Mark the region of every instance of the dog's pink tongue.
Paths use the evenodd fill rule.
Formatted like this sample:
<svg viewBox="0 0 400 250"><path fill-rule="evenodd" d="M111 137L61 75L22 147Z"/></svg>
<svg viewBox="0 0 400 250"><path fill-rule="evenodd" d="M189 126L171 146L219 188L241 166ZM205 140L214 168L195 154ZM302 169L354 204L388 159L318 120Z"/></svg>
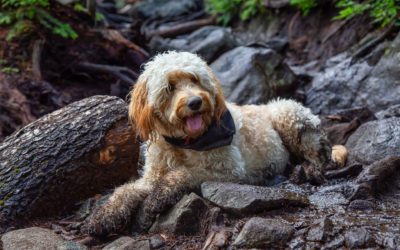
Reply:
<svg viewBox="0 0 400 250"><path fill-rule="evenodd" d="M191 131L196 131L200 129L202 125L202 116L200 115L196 115L198 116L187 118L186 120L186 124Z"/></svg>

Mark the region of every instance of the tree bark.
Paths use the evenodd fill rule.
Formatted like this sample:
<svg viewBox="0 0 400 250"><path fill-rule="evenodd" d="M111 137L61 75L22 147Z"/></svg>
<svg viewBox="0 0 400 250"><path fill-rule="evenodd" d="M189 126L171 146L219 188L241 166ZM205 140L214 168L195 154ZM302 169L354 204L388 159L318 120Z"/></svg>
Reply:
<svg viewBox="0 0 400 250"><path fill-rule="evenodd" d="M139 154L139 145L135 138L135 132L127 120L127 106L125 102L117 97L105 96L95 96L71 104L63 108L45 116L21 129L13 134L0 144L0 226L3 231L9 226L17 226L29 219L41 218L58 215L71 209L76 202L125 182L131 177L137 177L137 162Z"/></svg>

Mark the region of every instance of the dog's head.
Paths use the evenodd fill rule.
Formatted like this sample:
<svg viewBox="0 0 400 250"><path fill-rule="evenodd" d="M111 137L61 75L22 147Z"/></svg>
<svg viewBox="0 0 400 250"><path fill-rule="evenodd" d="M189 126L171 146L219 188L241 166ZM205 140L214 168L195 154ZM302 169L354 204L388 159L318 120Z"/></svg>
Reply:
<svg viewBox="0 0 400 250"><path fill-rule="evenodd" d="M160 135L172 137L184 138L188 137L195 138L199 136L205 132L214 118L218 123L221 116L226 110L225 101L221 87L208 65L201 58L194 54L186 52L179 52L171 51L158 55L144 66L144 69L130 95L129 116L142 140L153 139Z"/></svg>

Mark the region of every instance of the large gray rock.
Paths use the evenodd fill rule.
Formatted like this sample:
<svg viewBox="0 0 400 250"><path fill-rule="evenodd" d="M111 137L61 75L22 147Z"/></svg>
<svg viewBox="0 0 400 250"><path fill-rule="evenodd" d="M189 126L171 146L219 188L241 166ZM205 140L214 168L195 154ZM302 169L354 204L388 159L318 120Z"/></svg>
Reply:
<svg viewBox="0 0 400 250"><path fill-rule="evenodd" d="M37 227L33 227L24 229L11 231L3 235L1 239L3 246L4 250L30 249L32 250L53 249L65 249L86 250L87 247L71 241L66 241L60 236L51 231L52 230Z"/></svg>
<svg viewBox="0 0 400 250"><path fill-rule="evenodd" d="M134 4L132 9L130 10L130 14L134 16L139 16L143 17L147 19L152 18L152 19L163 18L169 18L179 16L193 12L201 9L203 5L202 6L202 1L198 0L149 0L147 1L140 1Z"/></svg>
<svg viewBox="0 0 400 250"><path fill-rule="evenodd" d="M398 187L399 180L400 160L400 155L396 156L389 156L381 160L377 161L372 164L368 166L364 167L364 169L354 181L356 188L353 193L351 197L352 200L358 200L373 199L380 196L379 194L381 194L390 189Z"/></svg>
<svg viewBox="0 0 400 250"><path fill-rule="evenodd" d="M283 60L283 58L273 50L264 48L257 48L240 46L223 54L215 61L211 65L212 68L224 91L225 96L231 101L240 104L247 104L266 103L268 100L286 92L294 86L296 82L295 75Z"/></svg>
<svg viewBox="0 0 400 250"><path fill-rule="evenodd" d="M195 31L189 35L180 37L174 39L162 38L158 36L153 37L149 45L150 48L154 54L170 50L187 51L198 54L205 60L210 63L223 53L227 51L232 49L237 46L237 42L232 34L231 29L222 27L214 26L205 26Z"/></svg>
<svg viewBox="0 0 400 250"><path fill-rule="evenodd" d="M150 250L150 245L148 240L134 240L133 238L126 236L124 236L117 239L105 246L102 250L130 250L134 249L143 250Z"/></svg>
<svg viewBox="0 0 400 250"><path fill-rule="evenodd" d="M165 214L159 216L149 231L151 233L181 234L189 234L196 233L200 228L201 217L205 212L207 210L207 206L202 198L192 192L190 195L186 195L172 208Z"/></svg>
<svg viewBox="0 0 400 250"><path fill-rule="evenodd" d="M324 217L313 224L308 232L307 236L307 240L312 241L324 241L332 234L333 228L334 227L332 222L329 218L325 217Z"/></svg>
<svg viewBox="0 0 400 250"><path fill-rule="evenodd" d="M360 126L349 138L346 144L346 148L350 151L349 160L353 159L365 164L370 164L376 161L384 158L388 156L400 156L400 118L396 117L382 120L368 122Z"/></svg>
<svg viewBox="0 0 400 250"><path fill-rule="evenodd" d="M251 248L284 247L295 231L294 227L288 223L284 221L277 219L266 219L254 217L249 220L244 226L234 243L234 246L241 248Z"/></svg>
<svg viewBox="0 0 400 250"><path fill-rule="evenodd" d="M395 105L391 106L388 109L384 110L381 111L375 114L376 118L380 120L389 118L394 117L400 117L400 104Z"/></svg>
<svg viewBox="0 0 400 250"><path fill-rule="evenodd" d="M330 208L328 207L347 205L349 202L345 197L344 195L338 192L332 192L322 193L316 192L308 197L311 204L319 208Z"/></svg>
<svg viewBox="0 0 400 250"><path fill-rule="evenodd" d="M375 243L373 238L371 234L364 228L355 228L345 233L345 243L348 248L354 248L371 247L375 245L374 243Z"/></svg>
<svg viewBox="0 0 400 250"><path fill-rule="evenodd" d="M310 107L314 113L321 114L333 114L343 110L357 105L354 102L355 96L358 95L356 90L361 88L362 82L363 80L368 78L371 72L372 68L367 62L358 63L350 66L351 58L347 58L338 64L334 66L326 68L323 72L316 73L312 82L311 88L306 91L306 106Z"/></svg>
<svg viewBox="0 0 400 250"><path fill-rule="evenodd" d="M307 197L303 194L287 190L275 188L228 183L212 182L206 182L201 185L202 196L222 208L241 215L260 212L265 210L269 210L282 207L289 205L294 205L305 206L309 204Z"/></svg>
<svg viewBox="0 0 400 250"><path fill-rule="evenodd" d="M367 60L363 60L353 63L351 58L341 59L339 63L333 66L329 66L322 72L316 74L312 82L312 87L306 91L307 98L306 105L312 109L315 113L322 114L331 114L335 113L339 110L357 106L366 106L375 112L385 109L394 104L400 104L400 67L397 66L400 64L400 58L398 54L400 51L400 34L396 39L392 42L383 55L375 65L371 65ZM368 54L366 58L371 57Z"/></svg>

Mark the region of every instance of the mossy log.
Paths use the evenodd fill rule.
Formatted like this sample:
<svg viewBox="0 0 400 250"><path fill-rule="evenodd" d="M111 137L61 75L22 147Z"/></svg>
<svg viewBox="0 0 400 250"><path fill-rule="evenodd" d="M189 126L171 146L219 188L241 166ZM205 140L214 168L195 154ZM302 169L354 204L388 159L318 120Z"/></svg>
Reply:
<svg viewBox="0 0 400 250"><path fill-rule="evenodd" d="M3 231L10 226L17 226L30 219L43 218L61 214L71 208L75 203L88 197L114 187L126 181L131 177L137 177L137 164L139 153L139 145L135 139L135 132L127 120L127 104L119 98L108 96L94 96L71 104L39 119L11 135L0 144L0 227Z"/></svg>

